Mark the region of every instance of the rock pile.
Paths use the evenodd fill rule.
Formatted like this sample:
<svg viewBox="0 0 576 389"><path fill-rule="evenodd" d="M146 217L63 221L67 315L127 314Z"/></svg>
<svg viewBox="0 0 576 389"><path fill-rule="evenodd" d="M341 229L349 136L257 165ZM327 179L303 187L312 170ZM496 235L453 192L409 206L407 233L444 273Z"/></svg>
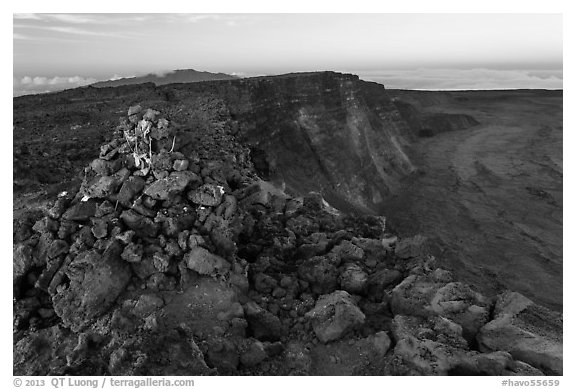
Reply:
<svg viewBox="0 0 576 389"><path fill-rule="evenodd" d="M23 223L15 234L14 257L15 374L184 375L215 374L312 374L338 367L341 355L349 355L349 374L562 374L561 317L554 316L556 336L542 334L529 325L533 316L545 321L546 311L519 297L504 295L494 302L455 280L427 254L425 237L400 239L387 233L383 217L343 215L327 204L317 192L295 198L255 176L247 150L239 143L227 144L225 150L236 150L237 154L223 153L183 154L177 150L172 123L155 110L133 106L117 129L114 139L101 147L100 156L85 169L85 178L77 193L63 192L36 223ZM207 123L226 129L229 122ZM501 338L500 330L510 335Z"/></svg>

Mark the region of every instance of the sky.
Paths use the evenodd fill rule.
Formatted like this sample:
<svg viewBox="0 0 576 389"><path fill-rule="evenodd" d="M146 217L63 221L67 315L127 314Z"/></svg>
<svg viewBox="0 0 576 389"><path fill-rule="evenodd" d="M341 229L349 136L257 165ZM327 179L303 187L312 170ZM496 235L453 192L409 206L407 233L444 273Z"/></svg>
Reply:
<svg viewBox="0 0 576 389"><path fill-rule="evenodd" d="M439 89L563 88L563 55L562 14L384 14L380 13L360 14L54 14L29 14L15 13L13 17L13 95L57 90L85 85L101 80L155 73L164 73L177 69L192 69L233 74L244 77L302 71L333 70L358 74L363 79L379 82L390 88Z"/></svg>

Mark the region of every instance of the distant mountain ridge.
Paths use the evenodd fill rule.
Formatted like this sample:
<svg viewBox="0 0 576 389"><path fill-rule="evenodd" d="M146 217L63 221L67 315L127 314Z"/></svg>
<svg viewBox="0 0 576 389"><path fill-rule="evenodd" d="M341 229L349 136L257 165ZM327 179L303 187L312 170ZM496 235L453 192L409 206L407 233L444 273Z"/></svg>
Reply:
<svg viewBox="0 0 576 389"><path fill-rule="evenodd" d="M92 84L93 87L115 87L125 85L133 85L151 82L158 86L161 85L176 83L186 83L206 81L225 80L237 79L239 77L223 73L215 73L199 71L192 69L182 69L161 75L151 73L143 76L135 77L123 78L115 80L102 81Z"/></svg>

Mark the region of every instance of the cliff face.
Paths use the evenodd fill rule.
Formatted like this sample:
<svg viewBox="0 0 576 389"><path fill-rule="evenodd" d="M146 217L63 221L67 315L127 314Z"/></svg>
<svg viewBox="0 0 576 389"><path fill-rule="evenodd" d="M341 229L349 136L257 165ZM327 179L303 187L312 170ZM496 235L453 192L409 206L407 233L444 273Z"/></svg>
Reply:
<svg viewBox="0 0 576 389"><path fill-rule="evenodd" d="M330 203L342 209L376 213L382 203L397 187L399 179L413 170L408 154L410 131L382 85L359 80L357 76L330 72L289 74L282 76L169 85L155 87L150 84L112 88L86 88L49 95L33 96L15 100L15 107L30 106L38 107L47 112L64 107L71 112L81 111L91 117L82 122L92 122L105 117L113 117L126 104L142 103L157 106L180 123L184 131L177 142L189 142L197 118L202 115L201 107L207 100L221 102L223 115L228 115L238 124L236 136L251 149L253 159L260 175L295 194L313 190L321 192ZM42 119L44 124L52 118L48 112ZM20 112L15 111L16 123ZM25 122L31 122L27 116Z"/></svg>
<svg viewBox="0 0 576 389"><path fill-rule="evenodd" d="M220 97L226 102L232 117L239 123L239 137L250 146L257 167L263 176L286 187L288 191L299 193L314 190L321 192L331 203L342 208L351 207L358 210L374 211L397 186L399 178L411 172L413 167L407 154L409 130L382 85L360 81L357 76L327 72L241 80L232 82L197 85ZM174 86L177 99L181 98L191 86Z"/></svg>

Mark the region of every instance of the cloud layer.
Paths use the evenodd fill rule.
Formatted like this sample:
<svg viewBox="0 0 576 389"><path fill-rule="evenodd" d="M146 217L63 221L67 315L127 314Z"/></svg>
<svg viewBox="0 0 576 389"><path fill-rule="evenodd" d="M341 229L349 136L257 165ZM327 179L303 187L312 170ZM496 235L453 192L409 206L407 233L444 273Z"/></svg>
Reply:
<svg viewBox="0 0 576 389"><path fill-rule="evenodd" d="M13 96L51 92L83 86L96 82L97 80L89 77L73 76L62 77L60 76L53 77L33 76L26 76L19 78L13 77Z"/></svg>
<svg viewBox="0 0 576 389"><path fill-rule="evenodd" d="M417 69L415 70L363 71L356 72L363 79L384 84L387 88L396 89L466 90L479 89L563 89L563 70L508 70L486 69Z"/></svg>

